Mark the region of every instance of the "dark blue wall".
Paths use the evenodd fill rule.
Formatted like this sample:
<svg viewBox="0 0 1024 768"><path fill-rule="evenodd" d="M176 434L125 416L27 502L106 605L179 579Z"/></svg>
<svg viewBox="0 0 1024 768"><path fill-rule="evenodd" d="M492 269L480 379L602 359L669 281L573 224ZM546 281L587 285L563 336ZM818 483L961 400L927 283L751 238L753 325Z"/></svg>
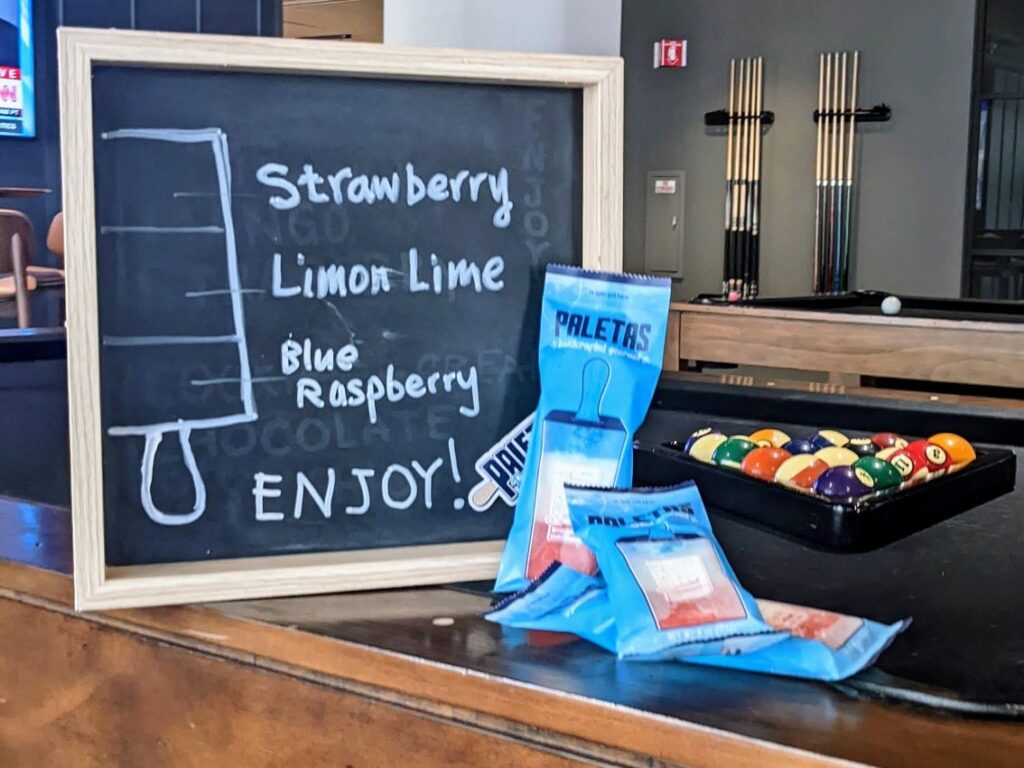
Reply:
<svg viewBox="0 0 1024 768"><path fill-rule="evenodd" d="M36 229L40 255L49 221L60 208L60 162L57 69L56 30L58 26L96 27L272 36L281 35L281 0L34 0L34 28L36 43L37 117L37 137L31 140L0 138L0 186L26 186L52 188L51 194L34 201L0 200L0 207L17 208L29 215Z"/></svg>

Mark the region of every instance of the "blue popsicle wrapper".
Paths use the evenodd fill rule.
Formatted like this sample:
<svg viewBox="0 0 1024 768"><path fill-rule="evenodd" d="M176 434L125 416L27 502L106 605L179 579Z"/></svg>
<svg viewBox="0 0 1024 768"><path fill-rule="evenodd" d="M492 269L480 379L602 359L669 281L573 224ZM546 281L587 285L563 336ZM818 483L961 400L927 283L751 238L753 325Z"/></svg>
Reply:
<svg viewBox="0 0 1024 768"><path fill-rule="evenodd" d="M700 644L706 652L698 656L683 648L681 653L668 652L635 660L679 660L708 666L826 681L842 680L870 666L899 633L909 625L909 619L887 624L825 611L764 600L756 600L767 625L787 635L782 640L760 649L738 654L729 651L730 638L723 639L718 650L708 643ZM614 654L617 649L617 629L606 585L600 576L588 576L556 563L525 590L505 598L486 615L486 619L514 628L572 633Z"/></svg>
<svg viewBox="0 0 1024 768"><path fill-rule="evenodd" d="M573 529L594 552L607 586L617 628L616 651L622 659L671 653L679 657L712 653L746 653L780 641L787 636L766 624L753 597L742 588L710 528L706 511L695 484L690 482L664 489L618 490L569 487L566 492Z"/></svg>
<svg viewBox="0 0 1024 768"><path fill-rule="evenodd" d="M740 656L703 656L686 659L694 663L757 672L828 681L842 680L870 666L899 633L911 624L909 619L887 624L821 610L764 600L757 600L763 615L771 626L791 633L784 641L762 650Z"/></svg>
<svg viewBox="0 0 1024 768"><path fill-rule="evenodd" d="M603 572L589 576L557 563L522 591L503 599L485 617L506 626L573 633L631 661L680 660L696 664L825 681L842 680L870 666L899 633L911 624L909 619L887 624L818 609L752 598L739 586L715 539L695 485L688 483L671 489L627 491L570 488L566 491L574 525L579 527L585 541L593 542ZM704 579L699 568L677 558L698 555L706 569L710 547L754 624L728 617L724 623L717 605L733 606L732 598L712 600L712 611L705 602L715 578ZM697 603L683 611L669 609L665 598L651 598L640 585L644 581L671 594L681 588ZM697 616L702 613L706 623L689 625L700 630L683 635L658 633L673 632L673 618ZM637 570L661 559L654 569L675 571L652 578L637 575ZM651 544L678 541L680 534L692 543L660 550ZM643 551L636 553L637 532L647 529L647 538L638 538ZM610 563L606 552L618 553ZM628 636L619 627L633 628ZM605 570L615 575L606 580Z"/></svg>
<svg viewBox="0 0 1024 768"><path fill-rule="evenodd" d="M514 518L503 555L495 588L498 592L521 590L557 561L585 574L596 571L595 557L572 530L563 487L568 483L595 486L629 486L632 476L632 438L646 414L661 371L670 295L669 279L601 273L554 265L546 271L539 341L540 398L521 479Z"/></svg>
<svg viewBox="0 0 1024 768"><path fill-rule="evenodd" d="M611 652L615 652L616 630L605 584L601 576L583 574L559 563L553 563L546 572L524 589L501 600L484 616L489 620L512 628L565 632L575 634Z"/></svg>

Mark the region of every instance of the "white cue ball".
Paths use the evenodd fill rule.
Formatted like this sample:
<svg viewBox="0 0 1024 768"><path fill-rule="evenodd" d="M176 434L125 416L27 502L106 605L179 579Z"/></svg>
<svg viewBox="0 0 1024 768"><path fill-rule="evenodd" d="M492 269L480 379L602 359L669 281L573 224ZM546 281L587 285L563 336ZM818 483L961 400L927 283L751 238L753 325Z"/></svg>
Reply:
<svg viewBox="0 0 1024 768"><path fill-rule="evenodd" d="M902 305L901 301L898 297L889 295L881 302L881 310L886 315L897 315L901 311Z"/></svg>

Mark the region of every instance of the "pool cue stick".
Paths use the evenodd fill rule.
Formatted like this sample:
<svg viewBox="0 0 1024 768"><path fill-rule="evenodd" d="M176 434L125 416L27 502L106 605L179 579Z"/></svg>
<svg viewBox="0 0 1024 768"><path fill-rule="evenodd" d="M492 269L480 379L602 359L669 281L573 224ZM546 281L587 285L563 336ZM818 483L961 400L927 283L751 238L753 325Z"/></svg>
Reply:
<svg viewBox="0 0 1024 768"><path fill-rule="evenodd" d="M817 135L815 166L815 236L813 248L812 273L812 293L821 293L821 251L822 213L823 202L822 197L822 162L823 120L824 102L825 53L821 53L819 60L818 117L816 129Z"/></svg>
<svg viewBox="0 0 1024 768"><path fill-rule="evenodd" d="M738 175L739 183L737 192L738 200L738 215L737 219L738 241L738 256L734 290L738 291L742 297L744 291L743 274L745 268L746 254L748 242L745 225L747 212L747 157L749 141L749 126L747 104L748 95L750 87L750 74L748 58L742 58L741 63L742 70L740 103L739 108L741 131L741 151L739 155L739 164Z"/></svg>
<svg viewBox="0 0 1024 768"><path fill-rule="evenodd" d="M823 213L824 211L822 238L822 292L828 293L828 262L829 258L828 247L830 240L831 215L829 190L828 185L828 163L830 155L829 148L829 125L828 114L830 107L832 67L832 58L830 52L826 57L825 98L824 110L821 118L823 125Z"/></svg>
<svg viewBox="0 0 1024 768"><path fill-rule="evenodd" d="M744 154L745 132L745 124L743 107L746 82L746 70L745 59L740 58L738 62L738 90L736 108L737 143L734 170L735 179L734 192L735 205L733 222L734 236L734 255L732 279L730 285L730 291L738 291L742 256L742 235L741 228L742 206L742 166Z"/></svg>
<svg viewBox="0 0 1024 768"><path fill-rule="evenodd" d="M830 282L832 294L839 293L839 287L837 281L837 268L840 256L839 249L839 233L842 219L841 212L840 186L842 154L842 120L841 115L842 105L840 89L840 78L844 72L840 69L841 53L837 51L834 55L833 108L833 148L832 191L834 202L833 244Z"/></svg>
<svg viewBox="0 0 1024 768"><path fill-rule="evenodd" d="M829 293L835 293L835 286L833 278L835 261L837 257L835 246L837 199L836 191L837 145L837 129L839 58L838 51L832 57L832 74L828 129L830 138L829 146L830 150L828 169L830 208L830 222L828 252L829 258L826 278L828 285Z"/></svg>
<svg viewBox="0 0 1024 768"><path fill-rule="evenodd" d="M724 248L723 279L722 289L723 296L727 297L732 276L732 258L734 250L732 239L733 175L733 138L735 117L734 113L735 59L731 59L729 73L729 90L727 120L727 153L726 176Z"/></svg>
<svg viewBox="0 0 1024 768"><path fill-rule="evenodd" d="M736 85L737 91L732 118L734 135L733 139L730 232L730 271L728 288L730 292L734 290L736 266L738 259L738 241L737 224L739 212L738 186L739 154L741 135L741 125L739 119L739 99L742 86L742 62L737 59L736 78Z"/></svg>
<svg viewBox="0 0 1024 768"><path fill-rule="evenodd" d="M751 273L754 260L754 149L756 142L754 115L754 98L756 86L756 75L755 60L753 56L746 60L746 69L748 69L748 90L746 90L746 158L746 184L744 200L746 204L743 219L743 226L746 232L746 243L743 251L742 296L745 300L751 297Z"/></svg>
<svg viewBox="0 0 1024 768"><path fill-rule="evenodd" d="M850 125L845 183L846 189L846 200L845 219L843 223L844 233L844 257L842 269L842 282L845 288L848 281L849 266L851 249L853 190L854 147L855 139L858 76L859 72L859 51L854 51L853 56L851 80Z"/></svg>
<svg viewBox="0 0 1024 768"><path fill-rule="evenodd" d="M734 198L733 219L732 224L734 235L734 248L732 278L730 282L730 292L739 290L739 278L742 256L742 234L741 229L742 213L742 171L744 154L745 128L744 112L743 107L746 82L746 72L745 59L739 58L738 61L737 78L736 125L737 132L734 163L734 185L733 194Z"/></svg>
<svg viewBox="0 0 1024 768"><path fill-rule="evenodd" d="M836 170L836 195L837 201L835 241L836 258L833 267L833 291L839 293L843 288L841 281L843 250L844 193L843 178L845 155L845 134L847 122L846 117L843 113L846 107L846 90L847 52L842 52L841 57L840 82L838 93L837 123L838 133L838 147L837 152L838 160Z"/></svg>
<svg viewBox="0 0 1024 768"><path fill-rule="evenodd" d="M825 111L821 119L824 123L823 134L824 138L823 155L823 182L824 214L822 245L823 252L822 261L822 292L829 293L830 248L833 219L832 200L829 189L831 146L831 127L829 114L831 110L832 53L828 53L826 59L825 102Z"/></svg>
<svg viewBox="0 0 1024 768"><path fill-rule="evenodd" d="M826 293L832 293L832 266L834 255L835 202L834 172L833 174L835 133L834 116L835 82L837 62L834 56L831 52L829 56L827 91L826 146L826 187L828 218L825 247L826 257L824 272Z"/></svg>
<svg viewBox="0 0 1024 768"><path fill-rule="evenodd" d="M758 293L759 265L760 252L759 241L760 189L762 137L763 81L763 56L755 58L755 79L753 116L754 138L751 190L751 257L748 298L755 298Z"/></svg>

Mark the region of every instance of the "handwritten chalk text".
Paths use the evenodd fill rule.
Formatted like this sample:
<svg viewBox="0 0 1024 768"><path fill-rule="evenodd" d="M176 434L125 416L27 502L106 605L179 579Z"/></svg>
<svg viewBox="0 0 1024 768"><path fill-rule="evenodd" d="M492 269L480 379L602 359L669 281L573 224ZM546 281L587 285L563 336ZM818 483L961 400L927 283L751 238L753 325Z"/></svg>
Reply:
<svg viewBox="0 0 1024 768"><path fill-rule="evenodd" d="M318 299L367 295L373 296L391 292L393 278L407 276L403 281L409 293L431 292L438 295L463 289L471 289L476 293L501 291L506 286L502 278L505 268L504 258L499 255L489 257L482 265L464 258L446 261L431 252L429 256L421 256L418 248L413 247L403 255L406 272L380 265L348 264L336 263L316 265L308 264L304 253L295 254L294 267L286 265L280 252L273 255L271 295L276 298L303 298Z"/></svg>
<svg viewBox="0 0 1024 768"><path fill-rule="evenodd" d="M294 472L294 484L290 483L291 504L277 502L283 495L282 485L286 482L282 474L260 471L253 474L254 520L261 522L279 522L289 518L300 521L306 514L330 520L337 508L346 515L365 515L377 497L389 510L407 510L418 502L427 511L434 507L434 488L442 476L459 483L460 475L456 462L454 438L448 438L448 456L438 456L426 461L413 460L407 465L400 463L389 464L383 471L366 467L350 467L346 473L331 467L313 477L302 471ZM447 462L450 475L437 476L438 472Z"/></svg>
<svg viewBox="0 0 1024 768"><path fill-rule="evenodd" d="M258 182L282 193L269 196L267 204L278 210L289 210L298 207L304 198L312 204L328 204L373 205L377 203L404 204L411 208L425 201L461 203L464 199L474 204L488 198L497 205L492 216L492 223L497 229L510 226L513 204L510 198L508 170L503 166L495 172L460 170L451 177L443 172L421 177L411 162L405 164L404 175L394 171L389 175L354 174L352 167L346 166L324 176L315 170L313 164L304 164L301 173L293 180L288 179L292 169L280 163L265 163L255 173Z"/></svg>

